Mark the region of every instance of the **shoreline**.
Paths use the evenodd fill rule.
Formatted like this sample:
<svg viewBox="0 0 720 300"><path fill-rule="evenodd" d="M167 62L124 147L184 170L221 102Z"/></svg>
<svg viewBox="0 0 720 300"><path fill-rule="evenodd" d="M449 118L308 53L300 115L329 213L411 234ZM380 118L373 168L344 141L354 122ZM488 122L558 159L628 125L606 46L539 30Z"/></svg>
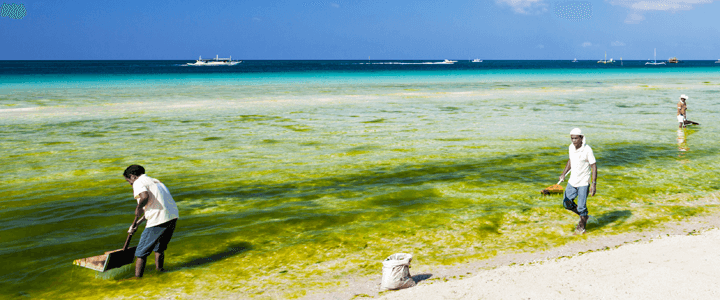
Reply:
<svg viewBox="0 0 720 300"><path fill-rule="evenodd" d="M499 272L509 274L507 268L527 269L536 266L557 263L561 261L575 260L586 257L589 253L611 253L618 252L630 246L635 247L645 245L655 246L651 244L656 241L675 239L682 237L714 234L720 236L720 213L690 217L683 220L665 223L660 226L644 231L594 237L591 230L582 240L573 241L562 246L535 252L521 252L501 253L491 258L468 263L452 265L422 265L422 257L415 257L410 266L411 275L420 280L415 287L402 290L388 291L380 289L381 267L378 267L377 274L369 276L350 277L347 286L331 291L320 291L310 292L300 299L314 300L319 299L366 299L370 298L393 299L449 299L470 298L475 299L481 295L472 292L477 280L482 277ZM697 201L705 201L710 205L720 205L720 192L715 192ZM574 280L565 278L549 278L557 283L557 289ZM553 295L534 295L541 298L569 297L570 293ZM506 297L501 293L483 295L491 298ZM529 294L514 294L509 298L517 298L533 296ZM605 295L601 298L623 298L619 295ZM616 274L626 274L628 270L620 268ZM514 283L514 278L503 278ZM578 294L570 297L577 298Z"/></svg>

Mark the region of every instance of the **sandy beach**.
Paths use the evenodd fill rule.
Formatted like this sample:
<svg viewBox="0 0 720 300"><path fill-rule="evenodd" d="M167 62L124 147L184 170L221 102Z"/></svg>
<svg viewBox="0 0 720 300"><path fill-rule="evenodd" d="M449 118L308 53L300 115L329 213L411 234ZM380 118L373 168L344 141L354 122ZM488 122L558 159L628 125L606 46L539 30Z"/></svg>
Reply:
<svg viewBox="0 0 720 300"><path fill-rule="evenodd" d="M613 236L589 237L585 240L542 252L506 254L484 261L454 266L424 266L416 262L411 265L411 274L420 281L417 286L405 290L383 291L379 288L380 276L357 281L347 290L311 295L307 299L502 299L713 299L720 297L720 250L720 215L693 218L680 222L666 224L663 228L642 232Z"/></svg>
<svg viewBox="0 0 720 300"><path fill-rule="evenodd" d="M720 279L720 254L717 249L720 244L720 230L714 229L699 234L667 236L650 241L620 246L615 249L584 254L574 257L540 261L523 265L506 266L491 270L483 271L473 277L455 281L432 284L421 284L413 288L384 295L381 299L717 299L720 294L718 283Z"/></svg>

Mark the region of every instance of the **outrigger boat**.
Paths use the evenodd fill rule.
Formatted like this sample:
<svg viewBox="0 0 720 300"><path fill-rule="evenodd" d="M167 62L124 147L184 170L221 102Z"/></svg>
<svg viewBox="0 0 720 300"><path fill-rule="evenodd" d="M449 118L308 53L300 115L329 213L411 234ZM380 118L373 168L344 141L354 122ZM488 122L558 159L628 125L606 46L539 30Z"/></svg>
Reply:
<svg viewBox="0 0 720 300"><path fill-rule="evenodd" d="M597 63L607 64L612 63L616 62L611 58L610 60L607 60L607 55L605 51L605 59L603 60L598 61Z"/></svg>
<svg viewBox="0 0 720 300"><path fill-rule="evenodd" d="M204 59L200 56L198 60L194 63L189 63L186 65L201 66L232 66L240 63L243 61L233 61L230 56L230 58L219 58L216 54L216 58L212 59Z"/></svg>
<svg viewBox="0 0 720 300"><path fill-rule="evenodd" d="M657 62L656 59L656 49L654 49L654 58L652 62L646 62L645 66L646 65L665 65L665 62Z"/></svg>

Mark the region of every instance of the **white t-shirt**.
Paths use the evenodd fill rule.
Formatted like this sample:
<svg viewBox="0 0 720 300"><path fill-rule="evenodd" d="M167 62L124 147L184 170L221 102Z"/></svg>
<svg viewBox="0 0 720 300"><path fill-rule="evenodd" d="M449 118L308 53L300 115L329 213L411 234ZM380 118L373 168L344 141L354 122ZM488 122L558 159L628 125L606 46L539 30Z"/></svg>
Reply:
<svg viewBox="0 0 720 300"><path fill-rule="evenodd" d="M585 144L583 140L583 145L578 149L571 143L569 147L569 155L571 166L571 174L568 183L574 187L588 186L589 184L591 173L590 165L596 163L596 159L590 146Z"/></svg>
<svg viewBox="0 0 720 300"><path fill-rule="evenodd" d="M148 192L148 201L145 207L145 217L147 221L146 227L151 227L159 225L171 220L179 218L179 214L177 206L169 191L165 185L156 179L150 177L143 174L134 181L133 186L134 196L139 204L139 194L143 192Z"/></svg>

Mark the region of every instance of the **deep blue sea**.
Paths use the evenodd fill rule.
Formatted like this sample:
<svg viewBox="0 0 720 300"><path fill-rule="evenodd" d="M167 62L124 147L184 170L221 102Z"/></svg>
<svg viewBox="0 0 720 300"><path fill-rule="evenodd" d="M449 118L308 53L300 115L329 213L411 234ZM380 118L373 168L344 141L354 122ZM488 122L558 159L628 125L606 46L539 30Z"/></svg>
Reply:
<svg viewBox="0 0 720 300"><path fill-rule="evenodd" d="M391 60L351 61L315 60L311 61L291 60L258 60L244 61L240 64L233 66L186 66L195 61L169 60L148 61L144 60L98 61L79 60L81 61L0 61L0 75L70 74L202 74L217 73L222 74L277 73L356 72L409 71L429 71L450 70L454 71L477 70L578 70L595 69L602 70L622 68L659 70L685 68L718 68L720 65L711 60L695 60L658 66L645 65L646 61L631 60L609 64L600 64L595 61L545 60L486 60L476 64L468 60L459 60L453 64L440 64L441 60Z"/></svg>

